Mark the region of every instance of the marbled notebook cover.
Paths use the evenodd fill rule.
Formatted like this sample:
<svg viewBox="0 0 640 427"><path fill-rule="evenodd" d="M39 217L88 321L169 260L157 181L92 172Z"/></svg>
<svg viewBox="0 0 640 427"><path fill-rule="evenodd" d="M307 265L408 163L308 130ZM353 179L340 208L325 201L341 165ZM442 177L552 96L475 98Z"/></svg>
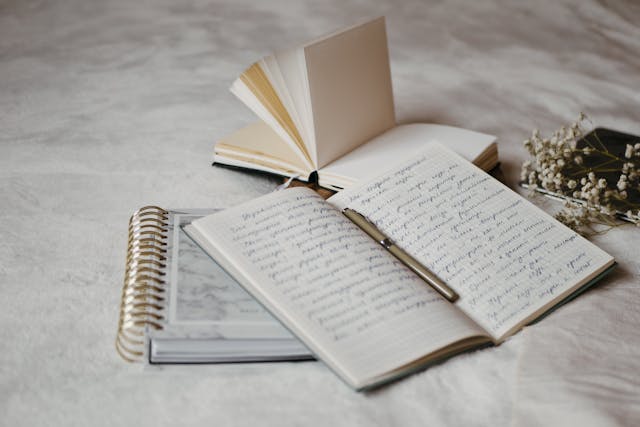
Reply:
<svg viewBox="0 0 640 427"><path fill-rule="evenodd" d="M294 337L257 302L224 270L197 245L185 232L183 227L199 217L215 212L211 210L170 210L168 227L167 276L168 284L164 310L165 318L162 330L148 330L148 338L151 342L184 340L203 341L238 340L286 340L297 341Z"/></svg>

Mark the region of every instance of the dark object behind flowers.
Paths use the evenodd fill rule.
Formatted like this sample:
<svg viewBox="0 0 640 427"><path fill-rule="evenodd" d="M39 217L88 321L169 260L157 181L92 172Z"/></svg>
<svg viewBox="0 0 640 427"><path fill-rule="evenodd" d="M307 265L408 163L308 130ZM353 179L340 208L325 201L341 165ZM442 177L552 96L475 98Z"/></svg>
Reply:
<svg viewBox="0 0 640 427"><path fill-rule="evenodd" d="M543 138L536 130L531 139L525 140L525 147L533 157L532 161L524 162L522 169L522 186L565 201L565 208L557 214L558 219L575 230L587 235L604 230L593 226L599 224L611 227L616 225L615 217L640 225L640 137L605 128L597 128L584 135L581 125L586 119L582 115L579 120L569 128L562 128L550 138Z"/></svg>

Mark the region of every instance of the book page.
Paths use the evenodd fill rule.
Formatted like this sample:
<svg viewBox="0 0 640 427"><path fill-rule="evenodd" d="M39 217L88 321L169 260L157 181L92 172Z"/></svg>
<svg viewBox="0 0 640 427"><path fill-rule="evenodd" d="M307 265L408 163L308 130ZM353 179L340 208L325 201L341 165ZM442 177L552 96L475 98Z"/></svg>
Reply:
<svg viewBox="0 0 640 427"><path fill-rule="evenodd" d="M491 150L498 151L495 147L496 137L456 127L433 124L415 123L396 126L372 139L322 168L318 171L321 185L324 177L339 180L344 183L343 188L364 182L374 177L391 164L399 164L412 158L430 142L438 142L446 146L478 166Z"/></svg>
<svg viewBox="0 0 640 427"><path fill-rule="evenodd" d="M356 388L367 380L400 367L455 342L484 333L474 322L446 301L339 212L309 188L296 188L270 194L238 207L195 221L193 225L203 246L262 303L320 357Z"/></svg>
<svg viewBox="0 0 640 427"><path fill-rule="evenodd" d="M363 214L396 243L442 279L461 296L455 304L498 340L527 320L585 283L614 262L610 256L549 216L496 180L443 146L433 144L412 160L356 188L345 190L327 200L339 208L349 207Z"/></svg>
<svg viewBox="0 0 640 427"><path fill-rule="evenodd" d="M317 153L317 167L321 168L377 135L395 126L395 115L384 17L373 20L331 35L320 40L305 45L304 49Z"/></svg>
<svg viewBox="0 0 640 427"><path fill-rule="evenodd" d="M215 147L215 155L214 162L225 163L220 157L226 157L273 168L280 174L298 174L306 178L313 171L300 157L298 153L267 124L262 120L240 129L218 141Z"/></svg>
<svg viewBox="0 0 640 427"><path fill-rule="evenodd" d="M278 120L275 115L274 111L270 111L268 106L252 90L241 77L235 80L229 90L246 105L261 119L272 128L282 140L286 142L308 169L315 169L314 164L310 161L309 156L300 140L294 139L292 135L285 129L284 122Z"/></svg>
<svg viewBox="0 0 640 427"><path fill-rule="evenodd" d="M307 150L311 157L313 165L317 170L317 157L316 140L315 136L307 76L306 63L304 59L304 51L300 48L283 50L276 52L273 57L277 63L282 76L282 79L290 95L293 107L299 119L299 125L298 130L302 137Z"/></svg>
<svg viewBox="0 0 640 427"><path fill-rule="evenodd" d="M288 86L278 60L275 55L268 55L259 61L260 66L271 84L281 102L283 104L306 146L306 142L307 136L305 132L304 126L294 100ZM312 151L307 145L307 151L313 155ZM314 164L316 163L312 156Z"/></svg>

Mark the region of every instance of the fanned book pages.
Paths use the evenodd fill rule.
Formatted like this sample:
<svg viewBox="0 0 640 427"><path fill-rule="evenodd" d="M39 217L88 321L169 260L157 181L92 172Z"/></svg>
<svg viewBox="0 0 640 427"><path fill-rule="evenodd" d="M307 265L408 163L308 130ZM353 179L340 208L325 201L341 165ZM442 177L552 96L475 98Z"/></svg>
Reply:
<svg viewBox="0 0 640 427"><path fill-rule="evenodd" d="M193 220L216 211L211 209L167 210L151 206L141 209L131 216L127 260L116 347L120 355L126 360L153 363L201 363L300 360L313 358L310 352L261 306L184 232L183 227Z"/></svg>
<svg viewBox="0 0 640 427"><path fill-rule="evenodd" d="M196 241L336 373L355 389L367 389L411 372L444 357L489 343L498 343L595 282L613 267L614 259L446 147L432 143L411 159L376 177L325 200L307 188L295 188L267 195L248 203L195 221L186 230ZM376 242L342 213L346 207L360 213L398 246L439 277L460 296L452 304L385 249L390 241Z"/></svg>
<svg viewBox="0 0 640 427"><path fill-rule="evenodd" d="M253 64L232 84L231 91L262 120L220 140L215 146L214 163L259 170L287 176L295 176L304 181L315 179L322 186L336 191L370 179L371 173L389 164L411 158L431 140L442 143L485 170L491 170L498 162L497 145L493 136L454 127L434 124L396 125L385 23L382 17L331 34L297 48L274 53Z"/></svg>

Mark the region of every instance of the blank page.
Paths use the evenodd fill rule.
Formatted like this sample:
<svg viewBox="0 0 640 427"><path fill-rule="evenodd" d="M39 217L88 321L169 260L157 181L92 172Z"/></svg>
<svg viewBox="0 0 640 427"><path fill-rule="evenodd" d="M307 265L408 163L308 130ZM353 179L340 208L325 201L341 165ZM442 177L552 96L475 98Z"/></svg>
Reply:
<svg viewBox="0 0 640 427"><path fill-rule="evenodd" d="M320 168L395 125L394 107L384 18L379 18L327 37L304 47L317 154L317 167Z"/></svg>
<svg viewBox="0 0 640 427"><path fill-rule="evenodd" d="M451 126L415 123L397 126L376 137L320 169L319 175L336 177L353 184L364 182L368 179L373 178L390 164L399 164L409 159L413 158L431 142L438 142L446 146L471 162L478 160L495 145L495 136L489 135Z"/></svg>

